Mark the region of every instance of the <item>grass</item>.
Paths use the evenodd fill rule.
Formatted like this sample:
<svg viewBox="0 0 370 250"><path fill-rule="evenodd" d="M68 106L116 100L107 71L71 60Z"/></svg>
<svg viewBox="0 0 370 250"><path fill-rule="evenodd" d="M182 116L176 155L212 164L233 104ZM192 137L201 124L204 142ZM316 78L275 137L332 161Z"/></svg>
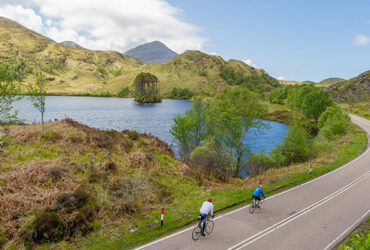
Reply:
<svg viewBox="0 0 370 250"><path fill-rule="evenodd" d="M93 207L101 207L93 223L96 229L85 237L79 236L65 239L59 243L50 243L37 246L43 249L53 247L98 249L107 248L132 248L173 232L195 222L201 202L209 196L213 197L217 213L244 205L251 202L250 195L260 179L264 184L264 190L268 196L312 179L328 172L355 158L367 146L367 135L355 125L351 125L349 131L343 136L332 142L332 150L326 153L322 153L310 161L277 169L270 169L262 174L244 179L230 179L228 183L220 183L210 178L200 187L195 178L187 172L189 168L169 154L149 137L129 132L122 133L96 130L83 125L76 125L72 122L59 121L55 123L47 123L45 137L40 138L40 125L10 126L6 129L11 135L6 138L10 146L6 148L8 156L0 155L0 186L5 190L12 190L11 196L1 196L0 213L8 214L9 218L22 214L21 218L14 222L2 218L0 230L9 233L15 226L22 227L24 221L28 221L34 216L34 212L47 206L52 206L58 193L71 192L81 183L87 183L92 173L102 173L105 164L113 160L119 169L100 179L88 185L96 195ZM110 200L107 187L117 179L144 180L142 186L147 187L139 197L149 197L149 199L139 199L135 201L136 212L114 215L115 200ZM70 167L69 177L56 183L51 182L48 176L49 166L66 166ZM165 208L165 226L160 228L160 208ZM96 146L112 143L107 136L112 137L113 147L104 149ZM27 203L22 206L8 205L2 208L1 204L11 204L15 201ZM154 159L152 164L147 162L141 155ZM128 154L121 151L126 147L132 147ZM6 245L21 244L17 241L10 241ZM311 164L314 171L309 176L308 171ZM279 106L271 106L272 110L279 110ZM134 233L129 231L134 227L138 227ZM37 200L29 200L28 197L35 197ZM133 141L127 141L129 138L137 138Z"/></svg>
<svg viewBox="0 0 370 250"><path fill-rule="evenodd" d="M163 228L158 227L150 228L146 227L146 224L159 220L159 211L155 211L146 218L135 218L135 224L141 229L133 233L127 233L115 239L109 237L100 233L93 233L88 236L86 248L90 249L113 248L132 248L146 243L157 238L170 234L194 222L201 202L205 197L212 196L215 202L216 214L224 210L241 206L251 202L250 195L258 182L259 178L263 180L265 193L269 196L308 181L324 174L346 163L355 158L363 151L367 144L367 137L365 133L356 126L352 125L346 136L337 140L334 144L335 145L334 152L322 155L318 158L308 162L279 169L271 169L261 175L248 178L242 181L237 179L232 179L228 185L220 185L221 188L214 187L210 190L204 189L204 187L191 188L187 191L178 195L182 197L187 194L181 202L182 205L176 206L177 211L166 210L165 225ZM308 169L311 164L313 165L313 173L309 175ZM117 234L119 234L116 230L112 229ZM120 232L123 228L117 230Z"/></svg>
<svg viewBox="0 0 370 250"><path fill-rule="evenodd" d="M340 107L349 113L352 113L357 115L366 119L370 119L370 100L369 102L365 102L349 103L339 103Z"/></svg>
<svg viewBox="0 0 370 250"><path fill-rule="evenodd" d="M370 217L368 217L365 221L352 232L336 249L340 250L355 249L369 249L370 247Z"/></svg>
<svg viewBox="0 0 370 250"><path fill-rule="evenodd" d="M285 105L278 104L274 104L269 102L263 102L263 104L267 105L268 113L261 118L264 118L262 119L275 121L283 123L288 123L296 118L297 118L301 115L296 111L292 109L291 109Z"/></svg>

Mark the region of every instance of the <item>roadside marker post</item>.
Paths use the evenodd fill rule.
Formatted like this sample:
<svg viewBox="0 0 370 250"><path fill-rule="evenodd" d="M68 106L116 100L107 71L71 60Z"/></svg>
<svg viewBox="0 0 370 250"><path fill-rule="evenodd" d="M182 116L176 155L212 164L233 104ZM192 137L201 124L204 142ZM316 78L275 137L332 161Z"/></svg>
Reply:
<svg viewBox="0 0 370 250"><path fill-rule="evenodd" d="M312 165L310 165L309 174L311 174L312 170Z"/></svg>
<svg viewBox="0 0 370 250"><path fill-rule="evenodd" d="M163 227L164 211L163 207L161 210L161 227Z"/></svg>

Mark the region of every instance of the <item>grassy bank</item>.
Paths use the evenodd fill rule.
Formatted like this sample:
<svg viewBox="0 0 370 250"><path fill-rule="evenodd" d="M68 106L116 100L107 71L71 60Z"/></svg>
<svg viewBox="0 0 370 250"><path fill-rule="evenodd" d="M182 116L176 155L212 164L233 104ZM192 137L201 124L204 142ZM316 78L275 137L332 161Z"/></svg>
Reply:
<svg viewBox="0 0 370 250"><path fill-rule="evenodd" d="M341 108L348 112L348 113L352 113L367 119L370 119L370 102L359 102L357 103L340 103Z"/></svg>
<svg viewBox="0 0 370 250"><path fill-rule="evenodd" d="M263 181L265 190L268 196L317 177L355 158L366 147L367 137L361 129L353 125L345 135L335 140L330 151L320 153L316 158L304 163L277 169L270 169L261 175L249 177L243 180L231 178L228 183L220 183L215 180L206 180L200 186L190 168L176 159L162 142L150 136L128 131L121 132L96 130L69 120L47 123L45 135L41 136L40 125L11 125L1 129L8 134L4 139L9 144L0 155L0 214L2 214L0 231L4 246L8 249L25 246L25 235L44 209L56 207L61 195L73 194L84 185L91 194L88 204L94 215L85 223L91 230L87 232L77 231L75 235L67 235L60 241L37 246L42 249L53 247L60 248L87 248L91 249L114 248L132 248L173 232L195 221L201 202L212 195L217 213L249 203L251 194L259 180ZM73 216L86 215L85 208L67 207L55 212L62 222L69 222ZM160 228L160 208L165 208L165 226ZM313 175L308 175L308 166L313 165ZM125 193L123 188L118 190L116 186L132 190L131 194Z"/></svg>
<svg viewBox="0 0 370 250"><path fill-rule="evenodd" d="M340 250L359 249L369 249L370 247L370 217L368 217L363 223L352 232L352 234L347 237L340 246L339 245L336 249Z"/></svg>
<svg viewBox="0 0 370 250"><path fill-rule="evenodd" d="M82 245L88 244L85 246L92 249L109 248L132 248L173 232L194 222L201 202L207 197L211 195L214 199L214 203L217 211L219 212L227 208L241 206L251 202L250 195L258 182L258 180L262 180L264 184L264 189L268 196L282 191L310 180L326 173L346 163L355 158L363 151L367 144L367 137L365 133L356 126L352 125L347 134L333 143L334 146L331 152L323 153L316 158L303 164L298 164L278 169L271 169L261 175L246 178L245 180L233 179L227 184L205 183L205 187L194 186L190 192L182 194L183 198L180 202L185 205L182 207L167 207L166 212L166 223L162 229L158 226L153 228L147 227L148 223L159 220L159 211L154 211L154 213L144 218L136 218L134 224L138 226L139 230L133 233L127 233L120 236L116 239L101 232L91 234ZM117 237L124 228L112 229L112 231ZM313 169L312 175L309 175L308 170L312 163ZM81 242L75 242L76 246L80 246Z"/></svg>

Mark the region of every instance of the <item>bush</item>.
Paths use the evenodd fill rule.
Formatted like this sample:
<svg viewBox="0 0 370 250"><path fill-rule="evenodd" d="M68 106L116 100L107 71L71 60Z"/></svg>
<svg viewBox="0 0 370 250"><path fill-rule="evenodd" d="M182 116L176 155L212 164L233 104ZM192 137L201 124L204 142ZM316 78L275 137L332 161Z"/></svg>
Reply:
<svg viewBox="0 0 370 250"><path fill-rule="evenodd" d="M91 197L89 193L89 190L87 186L82 184L72 193L65 193L58 196L57 199L56 203L53 210L57 210L63 208L80 208L87 204Z"/></svg>
<svg viewBox="0 0 370 250"><path fill-rule="evenodd" d="M162 101L162 97L159 95L144 95L142 96L134 98L136 99L134 100L138 102L139 103L155 103L160 102Z"/></svg>
<svg viewBox="0 0 370 250"><path fill-rule="evenodd" d="M66 227L62 222L59 217L55 212L50 211L50 209L45 209L37 214L35 218L30 225L23 230L22 235L23 239L29 244L31 242L40 243L44 241L58 242L64 238L65 234Z"/></svg>
<svg viewBox="0 0 370 250"><path fill-rule="evenodd" d="M186 88L173 88L169 95L169 98L182 99L190 99L194 94L190 89Z"/></svg>
<svg viewBox="0 0 370 250"><path fill-rule="evenodd" d="M257 154L251 154L246 162L243 167L246 168L250 175L252 175L264 172L265 171L270 168L274 167L275 164L274 163L272 159L264 153L259 153Z"/></svg>
<svg viewBox="0 0 370 250"><path fill-rule="evenodd" d="M60 166L53 166L48 169L48 175L53 182L55 182L62 178L64 175L70 172L70 169L66 167Z"/></svg>
<svg viewBox="0 0 370 250"><path fill-rule="evenodd" d="M149 199L151 191L151 187L149 187L144 179L137 177L129 179L127 178L121 178L112 180L109 184L107 184L108 193L112 202L116 204L112 206L116 213L135 213L140 211L141 205Z"/></svg>
<svg viewBox="0 0 370 250"><path fill-rule="evenodd" d="M283 151L283 146L284 145L280 144L278 146L271 151L269 156L273 164L278 167L282 167L287 165L287 158L284 156Z"/></svg>
<svg viewBox="0 0 370 250"><path fill-rule="evenodd" d="M120 97L127 96L130 92L128 86L124 87L123 87L117 92L117 96Z"/></svg>
<svg viewBox="0 0 370 250"><path fill-rule="evenodd" d="M336 106L331 106L333 107L329 107L323 112L318 121L318 126L322 135L329 139L333 139L336 135L341 135L347 130L347 126L350 120L349 116L345 113L338 107Z"/></svg>
<svg viewBox="0 0 370 250"><path fill-rule="evenodd" d="M5 234L5 232L4 234L1 230L0 232L0 248L2 248L5 244L7 242L7 238Z"/></svg>
<svg viewBox="0 0 370 250"><path fill-rule="evenodd" d="M322 153L326 153L330 151L332 147L332 143L331 143L320 135L310 144L310 157L315 157L321 154Z"/></svg>
<svg viewBox="0 0 370 250"><path fill-rule="evenodd" d="M284 104L286 99L287 98L289 89L292 89L292 86L283 86L281 87L276 89L272 91L269 95L269 102L272 103L280 104Z"/></svg>
<svg viewBox="0 0 370 250"><path fill-rule="evenodd" d="M303 129L296 124L292 124L290 127L284 140L283 147L283 153L286 158L288 162L288 164L292 162L301 162L305 160L307 158L308 154L308 146L306 137Z"/></svg>

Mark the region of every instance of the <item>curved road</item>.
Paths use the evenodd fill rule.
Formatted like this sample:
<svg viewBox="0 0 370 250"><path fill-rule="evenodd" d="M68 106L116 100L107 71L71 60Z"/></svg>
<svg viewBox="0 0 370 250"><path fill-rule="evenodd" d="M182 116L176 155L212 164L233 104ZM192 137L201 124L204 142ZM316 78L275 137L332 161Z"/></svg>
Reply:
<svg viewBox="0 0 370 250"><path fill-rule="evenodd" d="M355 227L370 215L370 148L368 147L364 153L351 162L327 174L299 186L267 198L263 209L252 214L248 213L248 205L228 213L215 217L215 229L213 233L195 242L191 239L191 233L194 226L142 246L136 249L265 249L331 249L350 233ZM370 121L351 114L352 122L364 129L370 136Z"/></svg>

